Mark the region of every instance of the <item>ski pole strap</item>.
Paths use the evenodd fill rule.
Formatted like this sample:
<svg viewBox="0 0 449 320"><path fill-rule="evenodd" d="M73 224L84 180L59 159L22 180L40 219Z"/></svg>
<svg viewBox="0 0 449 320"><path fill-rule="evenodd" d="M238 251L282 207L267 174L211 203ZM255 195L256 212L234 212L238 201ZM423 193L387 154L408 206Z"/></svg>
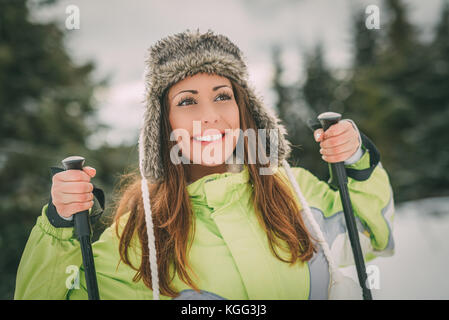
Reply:
<svg viewBox="0 0 449 320"><path fill-rule="evenodd" d="M374 144L363 132L359 130L360 135L362 140L362 146L366 148L370 155L370 164L369 168L359 170L351 168L346 168L346 172L347 176L355 180L360 181L364 181L368 179L380 161L380 154L377 148ZM307 123L308 126L313 132L318 129L322 127L319 121L316 121L309 119Z"/></svg>
<svg viewBox="0 0 449 320"><path fill-rule="evenodd" d="M360 181L364 181L368 179L380 161L380 154L378 150L374 144L363 132L359 131L362 140L362 144L368 151L370 155L370 167L365 169L359 170L350 168L346 168L346 172L348 177L350 177L355 180Z"/></svg>
<svg viewBox="0 0 449 320"><path fill-rule="evenodd" d="M52 201L51 192L50 194L49 201L47 211L47 217L49 221L54 227L59 228L63 228L74 227L74 220L69 221L64 219L58 214L55 206ZM104 212L105 204L105 196L103 190L98 188L93 184L94 188L92 192L94 196L100 204L102 210L98 213L89 216L91 224L95 224L99 219ZM64 169L57 167L50 167L51 177L60 172L65 171Z"/></svg>

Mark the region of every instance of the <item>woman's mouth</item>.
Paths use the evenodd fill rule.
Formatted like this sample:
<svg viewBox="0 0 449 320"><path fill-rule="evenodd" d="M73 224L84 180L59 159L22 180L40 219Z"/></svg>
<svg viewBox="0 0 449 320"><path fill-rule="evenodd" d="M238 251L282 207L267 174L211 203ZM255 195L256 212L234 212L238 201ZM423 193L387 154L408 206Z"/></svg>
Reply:
<svg viewBox="0 0 449 320"><path fill-rule="evenodd" d="M217 142L217 141L221 141L224 139L225 135L225 133L221 133L221 134L208 135L193 137L192 140L198 143L201 143L201 145L206 145Z"/></svg>

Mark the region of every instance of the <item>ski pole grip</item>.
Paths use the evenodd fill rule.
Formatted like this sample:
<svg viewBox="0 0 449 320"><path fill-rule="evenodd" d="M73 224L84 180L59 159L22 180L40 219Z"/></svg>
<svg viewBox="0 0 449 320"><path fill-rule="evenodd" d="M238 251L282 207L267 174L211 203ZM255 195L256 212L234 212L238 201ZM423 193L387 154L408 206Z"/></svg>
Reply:
<svg viewBox="0 0 449 320"><path fill-rule="evenodd" d="M324 131L325 131L331 126L334 124L338 123L341 119L341 114L334 112L323 112L325 113L321 113L318 117L318 119L321 124Z"/></svg>
<svg viewBox="0 0 449 320"><path fill-rule="evenodd" d="M91 230L89 220L89 210L85 210L74 214L74 223L75 229L79 239L86 236L90 238ZM63 165L65 170L82 170L85 162L85 158L78 156L70 156L61 161Z"/></svg>
<svg viewBox="0 0 449 320"><path fill-rule="evenodd" d="M80 243L83 263L85 270L86 283L89 300L100 300L93 255L91 243L91 231L89 217L89 210L85 210L74 214L74 226ZM66 171L67 170L83 170L83 166L85 162L85 158L78 156L70 156L61 161Z"/></svg>
<svg viewBox="0 0 449 320"><path fill-rule="evenodd" d="M334 112L324 112L324 113L319 114L318 119L324 131L326 131L331 126L334 124L338 123L341 119L341 114ZM347 183L347 179L346 170L343 162L339 162L337 163L333 163L331 164L331 168L337 178L337 183L342 184Z"/></svg>
<svg viewBox="0 0 449 320"><path fill-rule="evenodd" d="M63 167L64 165L65 170L82 170L86 159L80 156L71 156L69 157L68 157L63 160L62 161Z"/></svg>

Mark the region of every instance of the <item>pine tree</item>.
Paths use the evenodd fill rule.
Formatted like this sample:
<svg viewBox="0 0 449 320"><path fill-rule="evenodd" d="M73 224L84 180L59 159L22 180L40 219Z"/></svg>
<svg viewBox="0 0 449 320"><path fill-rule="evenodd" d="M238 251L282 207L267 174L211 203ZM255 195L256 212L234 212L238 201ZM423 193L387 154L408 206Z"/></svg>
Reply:
<svg viewBox="0 0 449 320"><path fill-rule="evenodd" d="M90 151L85 146L87 137L95 130L87 124L93 120L96 112L93 97L94 89L100 85L90 78L95 65L89 62L82 65L76 65L68 54L63 42L65 35L55 23L41 23L31 22L28 2L21 0L16 1L0 1L0 206L1 223L0 228L0 271L0 296L3 300L12 298L17 267L28 236L43 205L48 201L51 181L49 166L61 166L60 161L67 156L75 154L88 155ZM33 2L40 7L44 3Z"/></svg>
<svg viewBox="0 0 449 320"><path fill-rule="evenodd" d="M335 93L338 83L324 62L323 52L323 48L321 44L318 44L312 53L306 56L306 81L302 89L304 96L306 102L317 115L323 112L330 111L342 111L340 110L334 110Z"/></svg>
<svg viewBox="0 0 449 320"><path fill-rule="evenodd" d="M323 175L324 170L317 165L319 158L319 149L316 145L311 131L307 125L308 115L311 113L308 107L301 98L303 94L301 89L299 83L285 84L282 80L284 69L281 58L281 47L275 46L272 52L272 56L274 69L274 73L272 81L272 90L276 93L277 99L275 106L279 116L286 128L288 133L287 138L292 146L291 155L289 159L290 163L294 166L301 166L313 171L318 170L318 174Z"/></svg>
<svg viewBox="0 0 449 320"><path fill-rule="evenodd" d="M446 195L448 191L448 154L442 146L447 145L447 135L442 134L445 130L445 121L448 117L449 88L448 84L449 68L447 63L449 55L448 47L449 31L448 32L449 11L447 1L442 11L442 16L436 28L434 40L430 43L424 42L420 37L420 30L409 21L408 10L403 1L389 0L385 2L385 9L390 19L383 23L380 31L376 36L375 58L371 64L360 63L360 59L354 59L353 76L350 81L353 91L345 103L346 109L362 130L375 141L381 152L381 161L390 174L397 201L407 200L439 195ZM361 55L355 51L355 57ZM356 44L355 49L361 50Z"/></svg>
<svg viewBox="0 0 449 320"><path fill-rule="evenodd" d="M298 74L298 81L292 84L287 86L279 84L282 72L279 61L274 62L276 71L273 86L278 94L278 98L282 101L281 108L284 104L288 106L282 114L284 122L288 125L289 139L293 146L291 156L292 162L294 166L300 166L312 171L320 180L327 180L329 176L329 169L327 164L322 160L319 152L320 146L315 141L313 137L313 133L308 125L308 120L315 120L319 113L327 111L333 111L342 112L339 108L337 91L338 87L338 82L334 77L324 62L322 46L318 44L311 53L305 55L306 64L305 81L302 81L303 76Z"/></svg>
<svg viewBox="0 0 449 320"><path fill-rule="evenodd" d="M416 126L416 133L413 137L416 145L417 153L422 161L426 161L428 165L422 165L416 168L420 176L420 188L419 193L429 196L449 195L449 149L445 146L449 145L449 135L445 133L447 129L447 119L449 119L449 13L449 2L445 1L440 19L435 29L435 36L433 40L429 45L426 60L430 64L423 74L422 88L418 92L416 101L419 105L421 111L419 120Z"/></svg>
<svg viewBox="0 0 449 320"><path fill-rule="evenodd" d="M366 66L371 66L376 63L377 55L377 47L378 35L379 33L377 29L368 29L365 22L366 18L364 10L357 10L353 18L353 23L354 37L353 35L354 51L355 51L354 56L353 66L356 68Z"/></svg>
<svg viewBox="0 0 449 320"><path fill-rule="evenodd" d="M274 69L274 75L272 81L272 89L276 92L277 96L276 109L279 117L287 122L289 120L286 116L289 110L289 106L291 105L291 97L289 94L289 88L282 83L282 75L284 71L281 60L281 50L279 46L274 46L272 50L272 57Z"/></svg>

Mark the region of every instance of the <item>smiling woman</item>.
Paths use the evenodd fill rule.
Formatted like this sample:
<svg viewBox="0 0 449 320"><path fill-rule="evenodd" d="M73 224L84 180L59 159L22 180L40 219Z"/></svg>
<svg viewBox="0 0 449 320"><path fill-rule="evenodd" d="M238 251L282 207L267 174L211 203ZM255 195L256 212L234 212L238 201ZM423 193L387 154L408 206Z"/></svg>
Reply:
<svg viewBox="0 0 449 320"><path fill-rule="evenodd" d="M286 138L287 132L279 119L265 107L248 84L248 75L242 52L227 37L210 32L202 33L188 30L160 40L150 48L147 61L145 114L139 140L139 171L126 176L116 205L113 223L92 246L101 299L218 299L325 299L337 297L334 292L353 294L351 283L344 281L337 268L351 263L347 253L351 250L346 234L340 197L332 182L322 182L302 167L291 168L286 160L290 152L290 144ZM393 254L392 223L394 209L392 192L387 173L380 164L376 148L361 137L354 122L342 121L331 127L318 138L326 158L341 160L354 172L363 171L363 179L349 178L349 186L365 259L370 260L379 255L386 256ZM80 260L79 244L74 240L72 230L62 230L49 222L45 205L27 244L18 272L16 298L83 299L87 297L83 268L80 269L80 290L65 287L66 264L78 265ZM277 151L275 164L259 151L255 162L250 161L251 150ZM177 147L188 162L172 162L172 150ZM195 158L210 148L214 151L212 159L217 163ZM275 130L278 139L265 139L258 130ZM254 131L257 139L249 139L248 131ZM237 152L240 145L244 147L243 158ZM175 131L181 131L180 136L171 137ZM236 159L237 163L228 163L227 159Z"/></svg>
<svg viewBox="0 0 449 320"><path fill-rule="evenodd" d="M173 262L183 283L187 283L189 288L198 288L191 276L197 276L198 270L191 269L187 248L190 243L189 237L194 237L195 229L201 228L196 219L198 210L192 202L193 188L206 178L221 176L225 177L231 172L238 174L234 178L248 172L253 177L254 199L258 207L265 208L266 216L262 215L258 218L268 231L269 248L281 261L296 261L299 257L312 258L313 247L308 233L300 216L293 213L299 211L299 207L291 191L279 175L258 175L260 164L247 166L251 139L244 140L244 165L223 162L232 156L237 160L235 147L240 136L240 129L245 132L249 129L265 128L265 125L257 124L250 112L251 101L247 91L231 77L227 77L212 73L199 72L191 76L187 76L165 89L161 97L161 141L168 141L173 131L180 130L187 135L189 139L182 139L180 143L183 155L194 162L184 166L174 165L168 155L170 149L174 148L177 140L167 144L161 143L160 152L164 169L167 175L163 182L150 185L151 209L158 225L163 225L165 229L155 228L155 236L157 257L160 273L159 278L163 295L175 297L176 294L168 280L168 271ZM205 145L195 140L223 132L229 132L225 137L230 137L219 152L218 164L212 165L206 161L195 162L195 157L202 154L210 144ZM117 211L116 221L131 210L130 217L137 216L139 224L144 222L145 213L138 207L134 209L123 206L133 197L140 197L142 194L128 194L124 196ZM147 261L143 261L138 274L150 284L150 267ZM291 257L278 254L280 240L291 245ZM127 237L123 237L120 242L120 252L126 252L131 240ZM147 255L146 234L141 234L143 256ZM132 190L137 191L141 183L140 179L136 179ZM275 120L269 115L265 115L266 121L274 126ZM165 240L171 238L173 232L176 236L172 243ZM226 93L231 99L222 99L222 93ZM131 234L128 230L128 223L125 227L124 234ZM301 248L297 239L304 239ZM172 252L173 256L159 253ZM201 128L195 128L195 121ZM186 185L177 183L184 180ZM229 194L223 190L222 196ZM225 148L229 143L232 148ZM262 109L260 116L264 116Z"/></svg>

